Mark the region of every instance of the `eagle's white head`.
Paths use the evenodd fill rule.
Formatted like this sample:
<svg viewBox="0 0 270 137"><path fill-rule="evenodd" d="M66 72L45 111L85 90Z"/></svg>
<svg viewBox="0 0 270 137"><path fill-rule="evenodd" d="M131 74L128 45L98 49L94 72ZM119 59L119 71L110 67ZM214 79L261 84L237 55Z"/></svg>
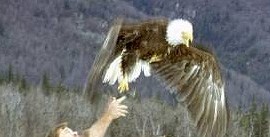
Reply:
<svg viewBox="0 0 270 137"><path fill-rule="evenodd" d="M170 21L168 24L166 34L166 40L170 45L175 46L179 45L180 44L186 44L184 45L189 46L189 42L192 42L193 40L193 29L192 25L189 21L182 19L177 19Z"/></svg>

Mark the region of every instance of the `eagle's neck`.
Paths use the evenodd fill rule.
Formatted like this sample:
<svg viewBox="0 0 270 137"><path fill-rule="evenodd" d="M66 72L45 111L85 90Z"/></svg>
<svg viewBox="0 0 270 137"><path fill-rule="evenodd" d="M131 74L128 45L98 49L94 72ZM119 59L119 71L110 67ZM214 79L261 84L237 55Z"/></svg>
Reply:
<svg viewBox="0 0 270 137"><path fill-rule="evenodd" d="M173 33L169 33L169 35L167 31L166 40L170 46L171 45L173 47L175 47L179 45L184 44L183 42L183 38L182 40L181 36L177 35L177 33L171 34Z"/></svg>

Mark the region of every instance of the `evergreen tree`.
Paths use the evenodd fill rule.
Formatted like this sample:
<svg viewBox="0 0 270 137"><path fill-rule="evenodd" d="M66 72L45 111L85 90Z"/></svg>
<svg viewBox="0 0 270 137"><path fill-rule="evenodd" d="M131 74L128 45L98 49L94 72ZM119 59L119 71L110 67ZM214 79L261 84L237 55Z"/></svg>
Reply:
<svg viewBox="0 0 270 137"><path fill-rule="evenodd" d="M47 94L49 92L51 88L49 80L49 77L47 73L46 72L43 74L42 81L42 86L43 92L44 90Z"/></svg>
<svg viewBox="0 0 270 137"><path fill-rule="evenodd" d="M13 82L14 78L13 68L11 64L9 64L8 73L8 82Z"/></svg>
<svg viewBox="0 0 270 137"><path fill-rule="evenodd" d="M28 84L27 83L25 78L23 77L22 77L19 84L19 89L22 91L28 90L29 88Z"/></svg>
<svg viewBox="0 0 270 137"><path fill-rule="evenodd" d="M260 126L260 130L259 134L260 132L259 136L262 137L267 137L269 132L269 118L268 120L269 112L269 108L267 104L263 104L260 112L260 124L261 124Z"/></svg>
<svg viewBox="0 0 270 137"><path fill-rule="evenodd" d="M253 137L254 135L255 137L255 133L257 129L255 128L257 128L256 125L257 123L255 122L258 122L257 106L256 101L254 96L253 95L251 107L249 111L249 119L250 123L249 121L250 126L249 127L250 129L248 135Z"/></svg>
<svg viewBox="0 0 270 137"><path fill-rule="evenodd" d="M65 80L66 76L66 72L64 66L60 66L59 70L60 76L60 81L61 83Z"/></svg>
<svg viewBox="0 0 270 137"><path fill-rule="evenodd" d="M244 129L245 133L244 136L250 136L248 137L253 136L251 137L255 136L255 125L257 117L257 105L255 99L255 98L253 95L252 103L250 108L247 113L242 116L240 122L240 126Z"/></svg>
<svg viewBox="0 0 270 137"><path fill-rule="evenodd" d="M5 76L2 74L0 74L0 83L1 85L4 81L5 83Z"/></svg>

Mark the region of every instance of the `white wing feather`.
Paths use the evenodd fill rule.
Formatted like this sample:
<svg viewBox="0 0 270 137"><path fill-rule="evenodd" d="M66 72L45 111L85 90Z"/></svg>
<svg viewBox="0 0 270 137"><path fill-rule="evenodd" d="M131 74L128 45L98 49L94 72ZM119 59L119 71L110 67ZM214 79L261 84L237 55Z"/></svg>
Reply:
<svg viewBox="0 0 270 137"><path fill-rule="evenodd" d="M110 65L105 74L103 81L103 83L110 83L108 84L113 85L117 80L118 78L118 80L122 77L121 74L121 62L122 60L121 55L119 56L115 59L114 60Z"/></svg>
<svg viewBox="0 0 270 137"><path fill-rule="evenodd" d="M122 55L119 56L113 60L113 61L109 66L109 67L106 72L103 81L103 83L109 83L111 85L115 84L115 83L117 80L120 81L123 79L123 75L121 69ZM128 82L133 82L140 76L141 72L142 71L143 71L145 76L148 77L151 75L150 70L150 66L148 62L142 60L138 60L134 66L131 71L128 75Z"/></svg>

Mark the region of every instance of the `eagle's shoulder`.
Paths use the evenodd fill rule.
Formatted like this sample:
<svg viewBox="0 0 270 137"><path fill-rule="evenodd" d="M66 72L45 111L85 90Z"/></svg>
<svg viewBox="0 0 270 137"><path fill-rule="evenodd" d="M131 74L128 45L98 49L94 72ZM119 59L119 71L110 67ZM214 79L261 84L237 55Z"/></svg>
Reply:
<svg viewBox="0 0 270 137"><path fill-rule="evenodd" d="M213 75L215 79L219 79L222 81L220 81L221 83L219 84L224 84L221 82L225 79L223 79L221 74L220 71L221 73L220 62L218 60L216 53L213 48L211 48L208 46L200 44L195 44L197 45L193 48L196 48L199 55L200 54L202 57L204 65L207 67L207 70L213 70Z"/></svg>
<svg viewBox="0 0 270 137"><path fill-rule="evenodd" d="M222 76L217 72L220 72L220 68L218 60L215 54L205 46L201 45L199 46L195 45L192 47L187 47L183 45L181 45L174 48L169 55L165 60L168 60L173 63L181 61L192 62L201 67L205 70L214 72L213 74L214 78L221 79Z"/></svg>
<svg viewBox="0 0 270 137"><path fill-rule="evenodd" d="M167 19L159 18L153 18L155 19L151 19L143 20L138 22L138 21L129 22L129 21L123 23L120 31L123 34L131 33L135 32L144 33L153 31L166 29L168 22L168 20Z"/></svg>
<svg viewBox="0 0 270 137"><path fill-rule="evenodd" d="M156 18L158 19L151 19L145 20L138 22L135 21L131 22L124 22L121 27L121 29L118 36L117 44L120 46L127 45L128 42L130 44L128 45L139 46L141 43L142 45L143 46L150 47L160 45L166 45L167 43L165 40L166 29L168 22L168 20L160 18Z"/></svg>
<svg viewBox="0 0 270 137"><path fill-rule="evenodd" d="M151 18L153 19L149 19L137 21L124 21L123 23L123 27L129 27L144 26L151 25L155 24L166 25L168 24L168 20L164 18Z"/></svg>
<svg viewBox="0 0 270 137"><path fill-rule="evenodd" d="M217 62L217 60L218 60L216 55L214 49L209 47L209 46L204 45L200 44L194 44L191 48L191 52L194 54L196 54L202 58L212 61Z"/></svg>
<svg viewBox="0 0 270 137"><path fill-rule="evenodd" d="M215 56L214 52L215 53L213 49L214 48L211 48L205 45L200 44L197 44L193 46L201 51L205 52L206 54L210 54L214 56Z"/></svg>

